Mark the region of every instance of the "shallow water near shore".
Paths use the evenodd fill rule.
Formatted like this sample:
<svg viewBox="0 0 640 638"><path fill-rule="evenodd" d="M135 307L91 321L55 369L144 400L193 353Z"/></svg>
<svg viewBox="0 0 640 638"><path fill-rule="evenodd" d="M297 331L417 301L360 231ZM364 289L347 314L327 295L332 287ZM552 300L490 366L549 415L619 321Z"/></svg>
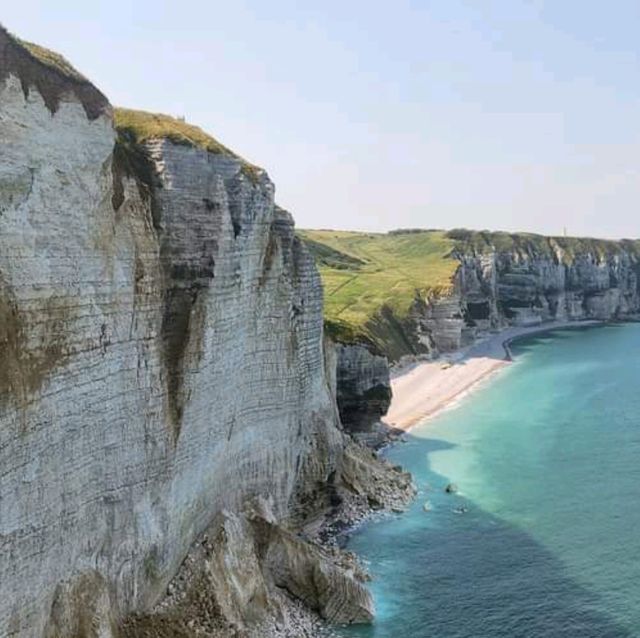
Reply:
<svg viewBox="0 0 640 638"><path fill-rule="evenodd" d="M456 638L615 637L640 636L640 324L627 324L575 330L560 330L511 344L516 360L452 409L411 430L407 442L390 449L387 456L413 473L420 495L407 513L367 524L351 538L348 545L369 563L378 617L373 625L345 629L343 635L371 638ZM446 494L443 489L450 481L458 485L459 494Z"/></svg>

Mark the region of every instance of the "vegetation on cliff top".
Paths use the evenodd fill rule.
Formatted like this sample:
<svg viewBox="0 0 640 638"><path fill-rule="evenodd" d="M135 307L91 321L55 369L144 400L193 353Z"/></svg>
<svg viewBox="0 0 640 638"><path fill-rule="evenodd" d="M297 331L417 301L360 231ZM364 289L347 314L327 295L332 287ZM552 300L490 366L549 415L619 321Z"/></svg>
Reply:
<svg viewBox="0 0 640 638"><path fill-rule="evenodd" d="M496 251L513 253L523 256L543 256L569 264L580 254L593 255L600 259L619 254L624 250L640 259L640 240L617 241L568 237L548 237L535 234L480 231L457 229L448 232L433 230L409 230L393 231L387 234L320 230L303 230L300 234L314 256L319 267L324 287L326 332L334 339L344 343L365 342L394 357L412 350L402 326L409 315L416 298L445 295L451 291L459 254L484 254Z"/></svg>
<svg viewBox="0 0 640 638"><path fill-rule="evenodd" d="M65 57L55 52L34 43L28 42L12 36L15 42L29 53L35 59L50 68L58 72L64 76L79 82L88 82L87 78L78 72Z"/></svg>
<svg viewBox="0 0 640 638"><path fill-rule="evenodd" d="M0 23L0 84L9 75L13 75L20 79L23 90L27 93L33 89L39 93L45 104L52 114L56 113L62 102L69 102L72 95L83 106L88 117L93 120L102 115L110 115L111 109L108 100L90 81L76 70L62 55L36 44L22 40L8 32Z"/></svg>
<svg viewBox="0 0 640 638"><path fill-rule="evenodd" d="M255 182L262 171L232 151L200 128L185 121L168 115L123 108L116 108L113 113L114 123L120 137L120 141L141 144L152 139L167 139L176 144L202 149L214 154L224 155L235 158L240 162L242 172ZM12 34L0 24L0 34L19 49L22 55L27 59L54 71L58 76L78 84L92 86L89 80L77 71L65 57L40 45L23 40ZM46 101L51 88L50 78L46 78L46 83L37 78L29 78L29 83L34 82ZM57 108L59 96L55 95L49 102ZM101 99L108 105L106 98L100 94Z"/></svg>
<svg viewBox="0 0 640 638"><path fill-rule="evenodd" d="M86 77L79 73L63 55L36 44L21 39L11 33L0 24L0 29L6 36L9 40L19 47L37 61L54 70L67 78L80 82L89 82Z"/></svg>
<svg viewBox="0 0 640 638"><path fill-rule="evenodd" d="M482 254L495 251L500 252L508 252L523 255L533 255L544 256L554 259L559 259L564 263L570 263L580 254L591 254L603 259L609 256L619 254L624 251L640 257L640 240L624 240L620 241L580 237L546 236L530 233L511 233L496 231L476 231L465 229L455 229L447 232L447 236L455 241L457 253L472 252Z"/></svg>
<svg viewBox="0 0 640 638"><path fill-rule="evenodd" d="M325 294L325 324L328 334L342 342L364 341L380 346L380 322L389 323L388 316L401 322L407 317L417 296L443 295L451 290L453 277L459 263L451 255L455 243L441 231L381 234L321 230L304 230L299 233L315 257L321 272Z"/></svg>
<svg viewBox="0 0 640 638"><path fill-rule="evenodd" d="M168 115L123 108L115 108L114 113L114 123L119 134L126 137L130 141L140 144L153 139L167 139L176 144L202 149L214 154L226 155L238 159L241 163L243 172L255 181L261 169L249 163L200 128L185 121Z"/></svg>

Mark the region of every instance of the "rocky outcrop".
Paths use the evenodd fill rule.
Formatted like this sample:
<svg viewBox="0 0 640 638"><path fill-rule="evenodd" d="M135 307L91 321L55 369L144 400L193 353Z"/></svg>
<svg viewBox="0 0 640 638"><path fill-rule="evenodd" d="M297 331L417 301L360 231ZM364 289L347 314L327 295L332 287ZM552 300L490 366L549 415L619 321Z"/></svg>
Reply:
<svg viewBox="0 0 640 638"><path fill-rule="evenodd" d="M250 498L240 512L221 511L193 545L177 574L167 587L166 593L152 609L130 614L119 624L120 638L190 637L204 635L210 638L315 638L326 633L321 621L340 624L371 622L375 612L372 599L366 585L369 577L354 555L339 548L338 541L343 534L368 516L372 510L403 511L416 493L411 475L390 464L362 446L346 438L339 480L333 483L332 507L319 519L311 520L303 527L293 527L275 517L272 498Z"/></svg>
<svg viewBox="0 0 640 638"><path fill-rule="evenodd" d="M345 509L353 513L346 517L348 521L353 520L361 520L366 511L363 505L364 501L375 510L383 510L402 511L411 498L415 495L415 488L410 474L403 471L401 467L391 465L387 462L381 462L376 454L354 443L348 443L345 447L341 472L341 481L343 498L347 503Z"/></svg>
<svg viewBox="0 0 640 638"><path fill-rule="evenodd" d="M164 635L179 636L204 635L214 638L227 638L231 636L259 636L263 638L274 636L316 637L319 629L318 616L333 623L369 622L373 616L373 602L366 586L368 577L351 554L318 543L295 533L278 522L273 513L271 501L259 498L248 503L243 512L222 511L195 544L168 589L165 597L151 612L132 614L121 625L122 638L140 638L147 635Z"/></svg>
<svg viewBox="0 0 640 638"><path fill-rule="evenodd" d="M206 616L251 634L276 606L271 585L308 604L329 620L349 621L371 617L370 602L357 571L298 538L299 530L349 498L369 500L351 490L353 465L340 424L322 344L322 290L314 262L294 234L292 217L274 205L274 188L265 172L250 166L222 147L205 145L162 133L139 139L124 131L117 140L107 99L57 55L18 41L0 28L0 383L0 634L7 637L152 635L190 636L196 630L184 623L141 626L132 621L160 604L195 540L208 530L214 540L199 572L209 585L192 592L214 591ZM261 497L269 502L269 515L243 515L247 501Z"/></svg>
<svg viewBox="0 0 640 638"><path fill-rule="evenodd" d="M386 357L375 353L370 346L354 344L335 344L336 354L336 395L341 421L345 428L356 437L365 435L377 430L381 432L383 428L380 420L387 412L391 399L390 379L388 361Z"/></svg>

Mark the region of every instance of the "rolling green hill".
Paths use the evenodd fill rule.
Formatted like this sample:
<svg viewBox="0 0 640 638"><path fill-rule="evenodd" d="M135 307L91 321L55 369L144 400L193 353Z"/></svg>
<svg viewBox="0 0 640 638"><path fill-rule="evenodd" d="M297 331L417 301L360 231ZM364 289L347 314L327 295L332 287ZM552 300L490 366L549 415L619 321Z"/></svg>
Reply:
<svg viewBox="0 0 640 638"><path fill-rule="evenodd" d="M442 231L431 231L379 234L324 230L302 230L300 234L315 257L321 273L325 291L325 324L327 333L335 339L345 342L365 341L385 351L389 351L389 341L405 339L400 324L406 319L416 296L444 295L451 290L453 277L459 262L451 255L456 243ZM398 350L405 351L405 344L397 343Z"/></svg>

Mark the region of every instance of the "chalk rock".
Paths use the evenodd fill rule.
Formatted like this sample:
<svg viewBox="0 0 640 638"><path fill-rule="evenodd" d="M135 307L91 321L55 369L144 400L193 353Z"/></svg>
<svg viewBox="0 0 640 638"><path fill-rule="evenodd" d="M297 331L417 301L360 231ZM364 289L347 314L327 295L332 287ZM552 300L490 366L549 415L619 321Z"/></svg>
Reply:
<svg viewBox="0 0 640 638"><path fill-rule="evenodd" d="M300 521L327 506L330 477L338 477L343 442L325 368L322 339L322 290L314 263L294 234L292 216L273 205L274 187L264 171L245 172L243 162L231 153L213 153L158 137L142 144L116 143L110 106L102 94L77 74L47 65L0 28L0 434L0 540L0 636L76 635L90 621L103 637L120 617L149 610L161 599L193 543L219 513L239 511L248 496L270 495L275 521ZM233 564L216 582L221 607L243 614L249 597L263 597L257 573L248 566L246 586L233 590ZM241 553L244 544L223 544L213 566ZM242 538L237 521L230 517L221 528L229 537ZM334 617L342 617L329 593L322 604Z"/></svg>

